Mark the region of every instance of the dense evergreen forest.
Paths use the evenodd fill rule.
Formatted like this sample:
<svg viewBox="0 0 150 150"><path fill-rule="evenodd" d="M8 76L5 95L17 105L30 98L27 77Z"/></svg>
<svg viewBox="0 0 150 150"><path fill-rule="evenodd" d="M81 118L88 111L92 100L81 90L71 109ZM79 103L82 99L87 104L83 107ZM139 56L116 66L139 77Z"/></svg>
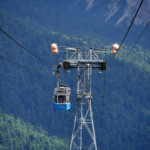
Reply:
<svg viewBox="0 0 150 150"><path fill-rule="evenodd" d="M82 46L82 42L87 41L88 46L92 46L97 47L106 45L111 45L120 38L113 40L114 36L110 37L107 33L104 38L104 33L91 32L95 29L88 27L84 27L88 19L87 17L80 27L80 20L85 14L80 9L81 16L75 19L77 23L72 26L74 22L69 20L69 25L67 24L68 20L63 16L67 15L67 4L64 8L62 2L56 0L55 4L60 2L58 16L62 12L62 16L59 16L56 21L50 22L54 17L52 12L49 14L50 18L45 15L50 8L47 7L53 2L49 2L45 9L40 9L40 5L45 6L41 1L34 2L30 1L25 2L17 0L15 2L8 0L6 5L6 1L1 1L0 10L0 27L12 36L12 37L45 61L41 61L25 51L2 33L0 33L0 55L4 56L13 61L28 67L22 67L5 60L4 58L0 57L0 145L0 149L14 149L18 150L23 149L57 149L68 149L73 125L73 121L76 109L76 103L75 99L76 89L76 81L77 79L76 72L72 71L70 73L62 71L61 81L65 83L65 75L67 84L72 88L71 105L72 109L68 112L62 111L53 111L53 90L56 85L56 77L52 75L53 69L53 65L55 65L64 58L61 48L59 55L52 56L50 48L50 44L54 42L61 46ZM132 47L133 35L129 39L129 43L124 44L122 48L113 60L107 62L105 95L104 108L104 122L102 128L102 113L103 103L102 99L104 90L104 72L93 71L93 103L94 121L98 147L100 150L101 133L103 127L103 150L149 150L150 146L150 93L150 57L149 44L147 44L148 30L142 40L135 47L130 55L125 59L122 58L127 54L129 49ZM106 61L112 57L111 50L107 49ZM69 8L75 15L74 3ZM127 26L120 26L119 31L122 31ZM112 32L110 34L114 34L115 29L111 28ZM61 24L57 25L59 21L64 19ZM96 27L95 30L99 30L94 21ZM111 23L104 27L110 27ZM40 15L35 15L40 11ZM140 31L142 27L137 27ZM90 13L88 12L90 18Z"/></svg>
<svg viewBox="0 0 150 150"><path fill-rule="evenodd" d="M49 136L48 133L40 128L36 128L33 126L29 124L24 122L22 119L16 118L12 115L3 114L1 111L0 116L0 149L3 150L45 150L64 150L68 148L67 145L66 141L58 138Z"/></svg>

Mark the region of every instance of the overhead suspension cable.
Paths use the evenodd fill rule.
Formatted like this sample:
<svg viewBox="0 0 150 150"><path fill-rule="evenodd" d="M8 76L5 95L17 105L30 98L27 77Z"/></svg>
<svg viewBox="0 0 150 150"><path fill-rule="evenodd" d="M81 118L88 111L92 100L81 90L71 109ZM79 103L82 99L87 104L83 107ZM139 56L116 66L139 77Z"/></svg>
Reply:
<svg viewBox="0 0 150 150"><path fill-rule="evenodd" d="M104 120L104 108L105 94L105 90L106 84L105 86L106 82L106 73L104 70L104 80L103 89L102 102L102 119L101 123L102 122L101 128L101 132L100 136L101 134L100 141L100 149L102 150L103 146L103 134Z"/></svg>
<svg viewBox="0 0 150 150"><path fill-rule="evenodd" d="M129 51L126 56L124 56L123 60L125 60L131 52L140 39L143 34L149 25L150 24L150 20L146 25L141 33L134 44L133 45Z"/></svg>
<svg viewBox="0 0 150 150"><path fill-rule="evenodd" d="M120 49L123 43L126 38L126 37L128 34L131 28L131 26L132 26L135 19L141 7L144 0L141 0L141 2L135 14L129 27L122 41L121 42L120 47L119 45L119 49Z"/></svg>
<svg viewBox="0 0 150 150"><path fill-rule="evenodd" d="M6 57L0 54L0 57L9 62L16 65L29 70L36 72L45 73L49 73L49 71L44 70L40 70L29 67L15 62L13 60L9 59Z"/></svg>
<svg viewBox="0 0 150 150"><path fill-rule="evenodd" d="M0 27L0 31L4 34L14 42L26 51L39 60L45 63L50 64L49 62L41 58L33 53L22 45L13 38L7 33L2 29Z"/></svg>
<svg viewBox="0 0 150 150"><path fill-rule="evenodd" d="M70 111L70 110L67 111L68 115L67 113L67 118L68 124L67 122L68 126L68 130L67 128L68 132L68 137L70 137L71 122ZM69 147L68 148L69 150L70 145L68 144Z"/></svg>
<svg viewBox="0 0 150 150"><path fill-rule="evenodd" d="M119 46L119 48L117 52L118 52L126 38L131 28L131 26L132 26L135 19L142 5L144 0L141 0L140 4L135 14L129 27L126 33L121 42ZM109 58L109 61L113 59L115 56L114 54L113 56L110 60Z"/></svg>

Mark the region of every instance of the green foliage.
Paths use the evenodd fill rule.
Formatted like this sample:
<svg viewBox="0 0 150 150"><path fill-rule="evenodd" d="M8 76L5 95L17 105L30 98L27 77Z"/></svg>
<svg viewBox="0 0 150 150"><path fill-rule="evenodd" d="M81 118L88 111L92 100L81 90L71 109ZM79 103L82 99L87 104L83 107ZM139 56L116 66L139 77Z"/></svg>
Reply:
<svg viewBox="0 0 150 150"><path fill-rule="evenodd" d="M150 140L149 131L149 124L148 119L150 111L149 110L150 103L149 102L150 95L149 94L150 85L147 83L150 83L150 72L140 66L138 67L132 63L127 63L113 59L115 60L110 64L108 69L106 72L106 87L105 91L104 114L103 138L103 145L106 150L113 149L140 149L138 150L144 149L149 150L149 145L148 141ZM97 139L101 138L101 129L102 129L101 125L102 117L100 114L102 114L102 97L103 91L101 91L103 88L103 80L100 80L97 84L97 79L94 88L95 89L94 94L95 99L93 103L95 104L93 107L94 112L94 116L97 134ZM98 89L99 85L102 87ZM101 92L99 95L99 90ZM103 75L100 77L103 78Z"/></svg>
<svg viewBox="0 0 150 150"><path fill-rule="evenodd" d="M63 140L54 136L52 138L50 135L49 137L47 132L38 127L38 128L31 125L18 118L14 118L14 116L12 115L3 114L1 111L0 116L0 149L3 150L46 150L55 150L53 149L60 150L66 150L68 147L65 140Z"/></svg>
<svg viewBox="0 0 150 150"><path fill-rule="evenodd" d="M72 36L72 34L66 31L68 26L63 30L60 24L51 22L50 30L42 26L44 22L38 23L35 21L34 14L31 18L29 9L22 11L27 14L25 18L21 21L17 18L4 11L0 11L0 26L5 30L13 37L31 51L42 58L49 61L49 65L43 63L32 56L23 50L5 36L6 35L1 34L0 41L1 54L19 63L41 70L50 70L48 74L40 73L25 69L10 63L0 58L0 108L5 114L1 113L0 121L0 149L45 149L50 147L52 149L68 149L68 147L65 143L70 139L74 115L76 108L76 103L75 99L76 95L76 77L73 71L69 74L67 74L67 84L72 87L71 114L69 119L68 112L53 112L53 90L56 85L56 78L51 76L52 66L64 59L60 48L60 54L56 56L52 56L50 48L50 44L54 42L62 46L77 46L81 45L83 41L87 41L88 45L97 47L106 43L109 44L110 40L101 41L102 37L100 39L88 32L84 36L80 32L78 37ZM105 98L104 111L103 146L105 150L124 150L128 149L135 150L149 150L150 132L150 110L149 112L150 104L149 100L150 82L150 57L149 50L143 50L139 45L136 48L126 60L122 60L123 56L129 51L128 47L123 47L115 58L111 62L107 62ZM102 124L101 125L102 118L101 114L102 108L103 82L103 73L97 74L99 73L93 70L93 83L92 87L93 91L93 102L94 120L98 147L100 147L100 143ZM70 28L69 30L79 31L79 20L77 26ZM21 5L26 5L27 3L21 4L21 1L16 1ZM27 22L33 17L33 23ZM64 138L67 140L62 140L58 138L58 136ZM63 73L60 81L64 81ZM40 128L36 128L35 126L40 126ZM108 57L112 56L110 53ZM44 18L48 17L43 15ZM85 33L86 27L83 33Z"/></svg>

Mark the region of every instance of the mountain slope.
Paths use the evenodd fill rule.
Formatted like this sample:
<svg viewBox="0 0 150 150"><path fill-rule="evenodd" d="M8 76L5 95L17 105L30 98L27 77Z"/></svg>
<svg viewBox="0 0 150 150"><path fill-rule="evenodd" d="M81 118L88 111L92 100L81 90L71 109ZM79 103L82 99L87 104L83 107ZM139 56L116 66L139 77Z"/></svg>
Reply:
<svg viewBox="0 0 150 150"><path fill-rule="evenodd" d="M56 149L59 150L65 150L69 147L68 146L66 143L66 141L56 137L51 137L47 135L49 134L40 128L36 128L33 126L29 124L18 118L17 119L12 115L8 115L1 112L0 113L0 149L3 150L26 150L30 149L35 150L45 150L43 149L52 150Z"/></svg>
<svg viewBox="0 0 150 150"><path fill-rule="evenodd" d="M24 1L20 0L13 1L7 0L9 1L1 1L0 9L12 14L24 22L38 26L46 28L50 31L55 31L64 34L64 33L69 36L84 37L88 36L97 37L104 41L105 38L109 39L109 41L114 42L113 40L120 42L124 35L131 21L140 2L139 0L133 1L135 0L124 0L122 1L118 0L116 1L112 0L108 1L88 0L70 0L72 1L64 0L56 0L50 1L46 0L44 1L38 0L35 2L28 0L24 3ZM135 25L133 26L126 42L127 43L133 43L142 30L144 25L148 22L150 18L149 14L149 2L145 0L138 15L136 20L136 24L141 23L143 24L139 25ZM141 44L145 46L146 42L148 44L147 48L150 46L148 40L150 37L148 33L145 33L143 41ZM117 22L120 22L117 26ZM149 31L150 33L150 28Z"/></svg>
<svg viewBox="0 0 150 150"><path fill-rule="evenodd" d="M46 64L38 60L19 47L5 36L6 35L1 34L0 41L1 54L17 62L35 68L33 69L46 70L50 73L41 73L22 68L11 63L1 58L0 69L0 106L3 113L12 114L17 118L18 117L31 124L42 128L47 131L49 135L63 137L70 139L74 115L76 108L76 103L75 99L76 95L76 72L66 73L67 84L72 88L71 113L62 111L60 112L53 112L53 90L56 85L56 77L51 75L52 69L52 65L60 61L64 58L60 48L60 55L52 55L49 47L50 43L56 42L60 45L75 46L80 46L85 39L85 38L76 38L72 36L64 35L65 31L62 30L63 34L55 31L51 32L38 24L36 26L25 21L20 20L11 14L2 10L0 15L1 21L0 26L27 48L37 55L46 60L49 61L49 65ZM128 57L128 61L122 61L122 57L128 48L129 47L124 47L119 53L119 55L110 62L107 62L105 98L104 111L103 146L105 150L117 150L124 149L149 150L150 131L149 126L150 111L149 110L150 105L149 101L150 97L149 93L150 89L150 75L149 68L150 58L149 51L137 46L133 53ZM99 73L93 70L93 104L94 118L98 147L100 147L100 143L102 124L102 117L101 113L103 105L102 106L103 84L103 73ZM94 46L98 47L102 43L101 40L89 34L90 36L86 38L89 46ZM62 76L61 81L65 82L65 75L62 70ZM106 39L106 43L110 43L110 41ZM111 57L111 54L107 57Z"/></svg>

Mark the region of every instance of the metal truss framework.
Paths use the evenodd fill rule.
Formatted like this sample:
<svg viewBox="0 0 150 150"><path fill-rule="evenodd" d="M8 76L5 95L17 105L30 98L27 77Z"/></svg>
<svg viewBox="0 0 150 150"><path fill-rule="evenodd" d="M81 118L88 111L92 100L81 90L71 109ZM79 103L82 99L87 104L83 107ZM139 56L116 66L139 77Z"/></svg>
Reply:
<svg viewBox="0 0 150 150"><path fill-rule="evenodd" d="M91 48L84 50L86 51L81 51L80 48L66 48L66 59L63 63L64 69L68 70L69 69L77 69L77 75L78 73L77 80L77 93L76 97L77 103L77 110L75 115L74 124L71 140L70 146L70 150L81 150L81 149L86 147L86 149L91 150L95 149L96 150L97 150L96 137L95 133L93 115L91 103L92 103L92 93L91 89L92 77L92 69L106 70L106 63L103 59L102 55L106 52L101 50L97 49L96 50Z"/></svg>

